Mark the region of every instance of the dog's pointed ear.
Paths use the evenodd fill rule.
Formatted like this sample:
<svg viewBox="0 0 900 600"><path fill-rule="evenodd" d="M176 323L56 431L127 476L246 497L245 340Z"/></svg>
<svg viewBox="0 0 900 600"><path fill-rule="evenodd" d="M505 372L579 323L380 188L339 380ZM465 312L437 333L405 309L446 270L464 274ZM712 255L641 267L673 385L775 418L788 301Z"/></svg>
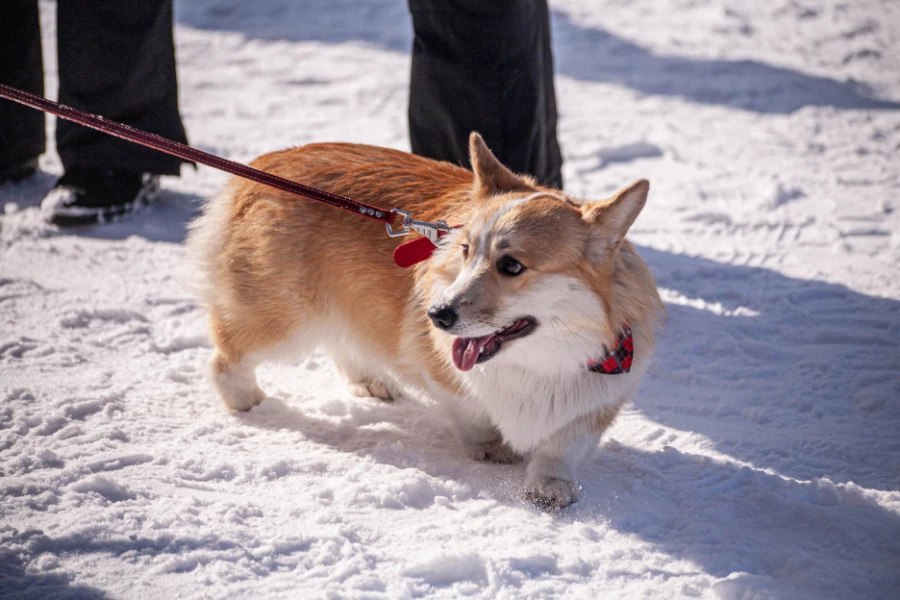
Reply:
<svg viewBox="0 0 900 600"><path fill-rule="evenodd" d="M486 197L494 194L511 191L530 190L534 189L530 181L521 178L508 169L497 159L477 132L471 132L469 140L470 161L474 175L474 192L477 197Z"/></svg>
<svg viewBox="0 0 900 600"><path fill-rule="evenodd" d="M620 190L611 199L587 203L581 207L583 218L591 227L588 251L593 259L601 260L610 256L616 251L646 203L649 190L649 182L645 179L640 179Z"/></svg>

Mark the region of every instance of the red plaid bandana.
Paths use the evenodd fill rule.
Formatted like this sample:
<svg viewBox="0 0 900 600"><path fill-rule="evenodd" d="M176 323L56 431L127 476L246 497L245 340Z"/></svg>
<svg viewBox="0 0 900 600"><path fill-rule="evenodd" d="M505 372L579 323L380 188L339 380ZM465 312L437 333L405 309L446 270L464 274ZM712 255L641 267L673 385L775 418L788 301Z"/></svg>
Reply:
<svg viewBox="0 0 900 600"><path fill-rule="evenodd" d="M615 345L611 351L604 345L603 349L604 353L602 357L591 360L587 363L586 368L590 371L603 374L611 374L609 375L628 373L632 365L634 350L632 332L629 324L627 322L623 327L622 331L619 335Z"/></svg>

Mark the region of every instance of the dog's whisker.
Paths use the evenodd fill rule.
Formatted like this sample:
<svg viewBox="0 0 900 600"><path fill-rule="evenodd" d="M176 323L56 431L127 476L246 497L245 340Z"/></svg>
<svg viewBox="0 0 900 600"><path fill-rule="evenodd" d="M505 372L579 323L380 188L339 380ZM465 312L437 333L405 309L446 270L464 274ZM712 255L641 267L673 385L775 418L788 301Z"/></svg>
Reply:
<svg viewBox="0 0 900 600"><path fill-rule="evenodd" d="M549 322L553 331L553 338L557 345L557 346L561 346L561 340L556 330L556 326L554 322L557 318L554 317L549 320Z"/></svg>
<svg viewBox="0 0 900 600"><path fill-rule="evenodd" d="M565 328L573 338L584 341L589 342L593 341L588 336L582 333L577 333L568 326L563 320L557 317L553 317L553 319L557 320L561 326Z"/></svg>

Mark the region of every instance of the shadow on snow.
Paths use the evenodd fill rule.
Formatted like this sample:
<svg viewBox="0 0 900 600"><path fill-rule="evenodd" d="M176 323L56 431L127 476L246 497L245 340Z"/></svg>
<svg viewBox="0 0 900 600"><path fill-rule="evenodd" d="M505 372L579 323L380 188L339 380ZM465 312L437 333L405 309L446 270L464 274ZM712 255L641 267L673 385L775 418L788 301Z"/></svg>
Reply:
<svg viewBox="0 0 900 600"><path fill-rule="evenodd" d="M0 596L7 600L29 600L39 598L49 600L59 599L76 600L104 600L110 597L100 589L89 586L71 584L69 577L57 574L27 571L21 558L14 552L4 549L0 549Z"/></svg>
<svg viewBox="0 0 900 600"><path fill-rule="evenodd" d="M815 76L792 69L773 66L760 61L709 59L657 54L602 28L582 26L563 11L552 10L552 19L556 73L580 80L624 85L643 94L681 97L696 103L720 105L760 113L789 113L805 106L827 106L839 109L900 109L900 102L877 99L864 83ZM364 3L348 0L329 2L327 10L315 1L262 0L252 3L236 3L230 0L200 0L176 5L176 19L182 24L201 29L237 31L254 38L279 39L298 42L313 41L335 44L355 41L374 45L389 51L409 53L412 42L411 20L405 2L394 0L376 0Z"/></svg>
<svg viewBox="0 0 900 600"><path fill-rule="evenodd" d="M582 473L584 499L560 515L560 519L608 523L616 530L638 536L669 554L697 562L705 572L718 577L747 573L727 582L731 590L756 590L767 582L801 596L876 597L900 583L900 517L881 507L861 487L898 490L895 431L900 423L900 379L895 366L900 363L900 301L863 295L840 285L790 278L766 269L725 264L640 247L660 285L706 303L707 309L672 305L655 354L654 364L637 397L636 408L657 423L704 436L721 452L748 466L674 450L645 451L608 440ZM516 507L524 467L477 464L465 458L436 407L405 398L392 405L375 401L348 401L348 417L340 422L305 414L303 408L270 398L260 407L238 418L252 426L301 432L309 441L400 468L414 468L439 479L456 479L486 491L500 503ZM400 440L403 452L392 450Z"/></svg>

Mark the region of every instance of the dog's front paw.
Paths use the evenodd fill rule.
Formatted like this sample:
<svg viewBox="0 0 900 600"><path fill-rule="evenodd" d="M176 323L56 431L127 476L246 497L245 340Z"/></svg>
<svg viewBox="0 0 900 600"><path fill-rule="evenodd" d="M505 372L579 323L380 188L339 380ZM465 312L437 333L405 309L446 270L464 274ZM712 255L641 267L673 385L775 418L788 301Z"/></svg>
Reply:
<svg viewBox="0 0 900 600"><path fill-rule="evenodd" d="M577 499L576 486L574 482L562 479L549 477L528 478L525 483L523 494L524 499L543 511L557 511L574 503Z"/></svg>
<svg viewBox="0 0 900 600"><path fill-rule="evenodd" d="M363 398L371 397L380 399L385 402L392 402L397 395L390 387L380 380L372 380L349 383L348 390L352 395Z"/></svg>
<svg viewBox="0 0 900 600"><path fill-rule="evenodd" d="M471 457L477 461L501 464L517 464L522 462L523 458L503 442L502 438L499 438L486 442L475 443L470 446L469 452Z"/></svg>

